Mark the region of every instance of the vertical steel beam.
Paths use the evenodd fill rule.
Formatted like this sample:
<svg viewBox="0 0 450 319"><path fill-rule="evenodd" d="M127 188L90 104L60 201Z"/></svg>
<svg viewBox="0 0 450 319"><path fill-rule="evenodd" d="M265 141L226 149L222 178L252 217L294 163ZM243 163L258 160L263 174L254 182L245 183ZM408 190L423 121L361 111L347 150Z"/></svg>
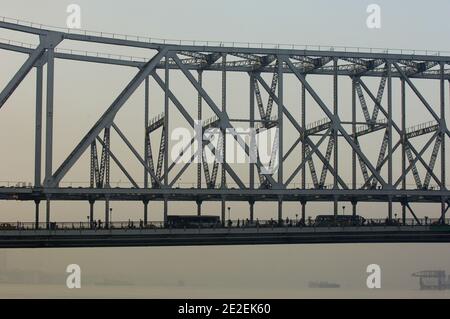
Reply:
<svg viewBox="0 0 450 319"><path fill-rule="evenodd" d="M201 200L197 200L196 202L197 206L197 216L201 216L202 201Z"/></svg>
<svg viewBox="0 0 450 319"><path fill-rule="evenodd" d="M51 203L49 198L47 198L46 203L46 228L49 229L50 229L50 219L51 207Z"/></svg>
<svg viewBox="0 0 450 319"><path fill-rule="evenodd" d="M334 58L333 61L333 113L338 119L338 62L338 58ZM335 172L333 175L334 176L333 189L338 189L338 180L337 178L339 170L338 169L338 131L336 127L334 127L333 130L334 147L333 154L333 164ZM335 197L334 202L334 215L338 215L338 199L339 198Z"/></svg>
<svg viewBox="0 0 450 319"><path fill-rule="evenodd" d="M149 160L148 155L148 144L147 142L149 137L148 137L149 115L149 78L148 75L145 79L144 88L145 88L144 99L144 125L145 133L144 131L145 136L144 147L144 160L147 164ZM144 188L147 189L148 187L149 175L146 169L144 167Z"/></svg>
<svg viewBox="0 0 450 319"><path fill-rule="evenodd" d="M169 147L168 143L169 139L169 89L170 85L169 80L170 73L169 64L169 59L170 59L169 55L166 55L165 62L165 80L166 88L165 86L164 107L164 125L163 129L165 133L164 136L164 142L165 146L164 151L164 187L168 187L169 183L168 164L169 152L168 154Z"/></svg>
<svg viewBox="0 0 450 319"><path fill-rule="evenodd" d="M306 91L305 86L302 82L301 85L301 125L303 129L306 129ZM301 134L301 144L302 142L301 151L301 162L303 163L305 162L306 152L306 137L304 132L302 133ZM306 189L306 170L304 167L301 172L301 187L303 190Z"/></svg>
<svg viewBox="0 0 450 319"><path fill-rule="evenodd" d="M352 206L352 215L355 217L357 214L357 201L353 201L351 202Z"/></svg>
<svg viewBox="0 0 450 319"><path fill-rule="evenodd" d="M445 144L446 136L445 129L446 131L445 108L445 80L444 76L445 68L445 64L441 61L440 68L440 116L441 124L440 122L441 134L441 183L445 191L446 187L446 167L445 169L446 161L446 149ZM446 209L445 204L445 200L446 199L442 198L441 207L441 222L445 224L445 211Z"/></svg>
<svg viewBox="0 0 450 319"><path fill-rule="evenodd" d="M226 54L222 53L222 68L223 66L222 75L222 111L226 113L227 105L227 83L226 62ZM226 129L222 129L223 147L222 154L222 158L221 173L222 171L221 187L224 188L226 187L226 172L224 163L226 162Z"/></svg>
<svg viewBox="0 0 450 319"><path fill-rule="evenodd" d="M353 138L356 142L357 141L356 132L356 120L357 122L356 115L356 81L354 77L352 77L352 130ZM357 158L356 153L354 149L352 149L352 188L354 191L357 187L357 172L356 168L357 164ZM353 200L355 201L352 201L352 215L356 217L357 211L357 201Z"/></svg>
<svg viewBox="0 0 450 319"><path fill-rule="evenodd" d="M306 221L306 203L308 202L304 201L301 201L301 219L304 224Z"/></svg>
<svg viewBox="0 0 450 319"><path fill-rule="evenodd" d="M46 184L51 180L52 174L53 145L53 113L54 91L54 48L48 48L47 53L47 66L46 109L46 136L45 159L45 176ZM49 198L47 198L46 205L46 221L47 229L50 229L51 209L51 203Z"/></svg>
<svg viewBox="0 0 450 319"><path fill-rule="evenodd" d="M222 150L219 150L221 157L222 162L221 167L221 187L223 190L226 186L226 172L225 168L226 158L226 129L222 127L222 137L223 141ZM226 83L227 85L226 70L226 55L224 52L222 55L222 90L221 88L222 94L222 111L226 113L227 95L227 90ZM222 199L222 216L225 216L225 208L226 204L224 196Z"/></svg>
<svg viewBox="0 0 450 319"><path fill-rule="evenodd" d="M110 225L109 225L111 221L110 220L110 202L108 196L105 196L105 228L109 228Z"/></svg>
<svg viewBox="0 0 450 319"><path fill-rule="evenodd" d="M250 222L253 222L254 220L254 208L255 202L256 201L252 200L250 202L249 200L250 212Z"/></svg>
<svg viewBox="0 0 450 319"><path fill-rule="evenodd" d="M169 92L170 84L169 79L170 75L169 64L169 60L170 58L168 54L166 54L165 59L165 80L166 88L165 86L164 107L164 125L163 129L165 133L164 136L164 142L165 146L164 151L164 186L165 188L169 187L169 177L168 164L169 152L168 154L169 146ZM167 222L168 210L168 199L169 198L165 197L164 202L164 209L163 216L164 224L168 223Z"/></svg>
<svg viewBox="0 0 450 319"><path fill-rule="evenodd" d="M352 77L352 132L354 140L356 141L357 137L356 136L356 120L357 122L356 115L356 82L355 78ZM356 183L357 183L356 161L357 161L356 153L354 149L352 149L352 188L354 191L357 187Z"/></svg>
<svg viewBox="0 0 450 319"><path fill-rule="evenodd" d="M168 199L166 196L164 199L163 216L164 225L168 224L167 223L168 209Z"/></svg>
<svg viewBox="0 0 450 319"><path fill-rule="evenodd" d="M278 221L280 225L283 221L283 200L281 196L280 196L278 200Z"/></svg>
<svg viewBox="0 0 450 319"><path fill-rule="evenodd" d="M143 203L144 207L144 225L147 225L148 223L148 209L149 201L148 199L144 199Z"/></svg>
<svg viewBox="0 0 450 319"><path fill-rule="evenodd" d="M406 167L406 105L405 80L401 78L401 129L402 135L401 139L402 143L402 169L401 167L403 177L402 180L402 189L405 190L406 188L406 173L405 175ZM402 223L405 224L406 222L406 206L402 201Z"/></svg>
<svg viewBox="0 0 450 319"><path fill-rule="evenodd" d="M250 145L249 168L249 181L250 189L254 189L255 185L255 165L257 154L256 140L256 136L254 131L255 125L255 81L253 73L250 73L250 107L249 111L250 125L250 130L251 138Z"/></svg>
<svg viewBox="0 0 450 319"><path fill-rule="evenodd" d="M197 155L196 160L197 158L197 188L201 190L202 184L202 161L203 147L202 143L198 143ZM198 122L202 125L204 125L200 122L202 121L202 97L200 93L198 93L197 118ZM198 82L200 87L202 87L203 79L203 71L199 69L198 74ZM201 217L202 205L202 201L198 200L197 201L197 215ZM201 137L199 141L201 141L203 137Z"/></svg>
<svg viewBox="0 0 450 319"><path fill-rule="evenodd" d="M301 82L301 127L306 130L306 90L305 85ZM306 155L306 136L304 130L301 134L301 162L304 163ZM302 200L301 203L301 220L304 224L306 221L306 201ZM305 165L301 171L301 187L304 191L306 188L306 170ZM306 79L306 74L305 77Z"/></svg>
<svg viewBox="0 0 450 319"><path fill-rule="evenodd" d="M226 219L225 215L226 205L225 199L226 198L222 197L221 206L221 220L223 225L225 225L225 217Z"/></svg>
<svg viewBox="0 0 450 319"><path fill-rule="evenodd" d="M283 64L284 66L283 60L278 57L278 115L278 127L279 131L278 138L278 183L281 188L283 184L283 140L284 142L283 135L283 110L284 106L283 91Z"/></svg>
<svg viewBox="0 0 450 319"><path fill-rule="evenodd" d="M149 137L148 133L149 121L149 115L150 111L149 100L150 96L149 95L149 76L145 77L144 89L145 87L144 97L145 101L144 102L144 127L145 133L144 131L145 136L144 145L144 162L148 165L149 160L148 147ZM144 225L147 225L148 221L148 205L149 201L146 199L143 200L144 210ZM149 185L149 174L144 166L144 188L147 189Z"/></svg>
<svg viewBox="0 0 450 319"><path fill-rule="evenodd" d="M110 126L105 127L105 146L104 144L105 150L105 188L110 188ZM109 228L110 224L110 211L111 213L110 205L109 196L105 196L105 227Z"/></svg>
<svg viewBox="0 0 450 319"><path fill-rule="evenodd" d="M392 105L392 85L391 64L391 60L386 62L387 71L387 75L388 97L387 95L388 112L387 127L389 135L388 136L388 181L387 186L388 184L389 189L392 189L393 181L393 163L392 140L392 132L393 134L392 125L392 118L393 114ZM392 198L389 198L388 207L388 217L390 221L392 218Z"/></svg>
<svg viewBox="0 0 450 319"><path fill-rule="evenodd" d="M278 137L278 182L279 186L277 187L282 187L283 183L283 140L284 142L283 135L283 114L284 102L283 81L284 83L283 74L283 60L278 57L278 118L278 128L279 132ZM278 221L282 223L283 217L283 200L281 196L278 201Z"/></svg>
<svg viewBox="0 0 450 319"><path fill-rule="evenodd" d="M41 61L36 67L36 101L35 124L35 170L34 187L41 187L41 170L42 148L42 112L43 90L43 64Z"/></svg>
<svg viewBox="0 0 450 319"><path fill-rule="evenodd" d="M54 49L50 47L47 51L47 83L46 106L46 128L45 167L46 183L50 181L52 176L52 170L53 148L53 114L54 92Z"/></svg>
<svg viewBox="0 0 450 319"><path fill-rule="evenodd" d="M90 207L89 218L90 224L90 228L93 228L94 222L94 208L95 202L94 200L90 200L89 203Z"/></svg>

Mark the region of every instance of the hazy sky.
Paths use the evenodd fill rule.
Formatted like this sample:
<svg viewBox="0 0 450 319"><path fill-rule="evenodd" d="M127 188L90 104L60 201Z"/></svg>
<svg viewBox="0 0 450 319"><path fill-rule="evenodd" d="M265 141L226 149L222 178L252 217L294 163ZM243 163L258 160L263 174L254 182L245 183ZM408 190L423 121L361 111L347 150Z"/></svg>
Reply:
<svg viewBox="0 0 450 319"><path fill-rule="evenodd" d="M445 0L417 1L363 1L355 0L333 1L320 0L308 1L234 1L193 0L189 1L79 1L44 0L40 1L0 0L0 15L64 28L67 16L66 9L70 3L81 5L83 29L174 39L328 45L435 50L450 50L448 14L450 2ZM124 251L141 265L151 265L153 260L162 260L156 273L172 283L171 268L164 272L165 264L183 264L187 259L191 268L188 281L201 282L195 270L197 260L213 260L220 254L222 262L199 267L216 284L228 281L232 287L240 287L241 280L260 267L254 280L267 275L271 284L279 278L287 287L295 265L307 268L313 276L300 277L302 282L313 277L347 280L359 288L363 265L370 262L373 245L345 246L315 246L301 247L296 245L289 248L257 247L252 258L246 258L249 247L218 248L212 252L205 248L182 248L134 250L56 250L35 256L28 251L17 251L11 255L13 266L28 264L32 267L45 268L50 264L58 265L51 269L58 273L64 263L74 259L84 261L90 265L99 263L100 259L91 259L96 252L112 261L108 266L111 273L132 272L130 265L111 266ZM134 69L65 61L56 61L55 108L54 169L58 166L135 74ZM0 181L33 181L34 119L34 93L35 79L33 70L0 111L0 148L1 152ZM401 268L409 264L408 272L425 267L450 268L450 259L442 257L447 245L423 245L417 254L400 254L403 246L380 245L375 250L376 259L392 266L391 278L405 275ZM118 114L117 122L139 151L143 151L143 90L141 86ZM248 76L228 74L228 108L232 117L248 117ZM0 220L34 220L33 203L0 202ZM54 203L52 219L57 220L84 220L88 213L88 203ZM174 91L192 115L196 114L196 93L182 76L173 71L171 81ZM25 59L23 55L0 51L0 88L4 87ZM112 136L112 149L138 181L142 181L142 169L117 136ZM285 86L285 103L298 120L300 95L298 81L287 75ZM64 42L63 47L102 52L114 52L150 58L152 52ZM431 120L419 101L408 91L408 126ZM113 203L114 219L142 218L142 203ZM65 178L65 182L89 182L88 156L84 156ZM340 117L350 119L350 80L340 78ZM332 103L331 77L310 76L310 80L326 103ZM417 86L436 109L439 98L437 81L416 81ZM381 6L381 29L371 30L366 27L367 7L371 2ZM163 92L152 82L150 98L152 117L163 110ZM205 87L216 103L220 102L220 74L208 74ZM386 204L360 204L359 213L370 216L386 216ZM363 148L375 163L382 132L365 141ZM334 262L339 270L350 266L346 256L362 255L357 268L345 276L326 265ZM262 219L276 216L275 204L257 204L257 216ZM194 203L173 203L169 213L191 213L195 211ZM414 205L419 215L439 216L439 206ZM308 97L308 123L325 116ZM346 181L350 181L350 157L344 151L340 158L342 173ZM0 38L36 43L37 40L10 32L0 31ZM308 216L330 211L332 204L313 204L308 206ZM230 203L234 218L247 217L248 209L245 204ZM394 79L394 119L399 120L399 81ZM161 220L161 203L152 203L150 215L153 220ZM300 210L297 203L285 204L285 216L293 217ZM296 137L292 127L286 126L286 151ZM220 204L204 204L205 213L218 214ZM195 183L195 166L179 182ZM112 183L127 180L112 166ZM299 159L299 149L287 164L289 174ZM172 125L186 125L175 110ZM369 78L366 83L375 91L379 80ZM99 218L103 218L103 203L98 203L96 213ZM152 277L145 269L139 269L138 274ZM427 141L425 137L418 141L418 149ZM398 155L393 168L401 167ZM237 167L245 178L247 169ZM212 111L205 111L205 117L212 115ZM279 263L269 256L274 253ZM183 277L177 269L177 277ZM395 212L401 213L396 205ZM323 166L317 165L318 172Z"/></svg>

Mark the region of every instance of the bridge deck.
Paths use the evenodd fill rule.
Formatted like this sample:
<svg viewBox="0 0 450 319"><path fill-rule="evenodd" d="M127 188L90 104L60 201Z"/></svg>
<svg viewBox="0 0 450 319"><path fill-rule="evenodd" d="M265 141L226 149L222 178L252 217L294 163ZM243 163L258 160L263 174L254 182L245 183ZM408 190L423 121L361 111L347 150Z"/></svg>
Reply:
<svg viewBox="0 0 450 319"><path fill-rule="evenodd" d="M184 246L219 245L287 244L328 243L373 243L450 242L450 230L446 228L423 226L396 226L374 227L366 226L364 227L322 227L318 228L310 227L301 228L293 227L253 228L244 228L192 229L113 229L89 230L85 229L69 230L13 230L0 232L0 248L34 248L57 247L110 247L133 246Z"/></svg>

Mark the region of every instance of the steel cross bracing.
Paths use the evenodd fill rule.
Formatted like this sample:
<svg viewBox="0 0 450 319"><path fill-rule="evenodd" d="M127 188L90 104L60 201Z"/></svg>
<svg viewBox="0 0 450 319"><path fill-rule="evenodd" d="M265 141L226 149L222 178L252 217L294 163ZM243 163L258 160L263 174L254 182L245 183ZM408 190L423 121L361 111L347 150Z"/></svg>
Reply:
<svg viewBox="0 0 450 319"><path fill-rule="evenodd" d="M36 222L39 218L38 209L39 201L62 200L84 200L88 201L133 200L143 201L147 220L147 206L150 201L164 201L165 218L168 212L168 201L196 201L200 212L202 201L222 201L222 219L224 219L225 201L248 201L253 219L253 206L256 201L278 201L278 218L282 218L282 201L295 201L302 204L303 210L307 202L318 201L333 202L336 215L338 201L350 201L353 205L355 214L357 202L385 202L388 206L388 217L392 218L392 203L398 202L415 217L411 204L415 202L441 203L441 221L450 206L446 177L446 145L450 135L446 122L446 84L450 79L450 56L315 50L213 46L179 45L111 37L59 32L0 21L0 28L37 36L37 45L27 45L12 41L0 41L0 49L26 55L27 59L0 92L0 110L7 105L9 99L32 69L36 69L36 111L35 180L33 188L0 187L0 200L34 200L37 206ZM135 75L62 163L53 167L53 108L55 60L68 60L136 68ZM203 120L201 134L212 128L222 133L217 143L204 139L191 159L200 159L199 164L179 163L179 158L196 143L194 137L175 161L169 158L171 145L169 126L173 112L179 112L187 124L194 129L196 120ZM124 112L126 102L142 84L146 86L144 154L139 154L135 141L130 140L115 120L117 112ZM244 122L255 130L256 136L269 131L276 132L268 163L261 163L260 150L237 134L223 134L235 127L235 122ZM107 45L114 51L115 46L146 49L149 55L145 59L124 58L111 52L99 53L72 51L64 47L67 41ZM249 95L241 94L240 108L247 108L251 118L232 119L230 115L235 107L228 98L229 72L241 73L248 79ZM65 176L90 147L90 181L87 187L71 188L64 187ZM116 134L143 168L144 177L132 176L114 151L115 147L111 142L110 134ZM175 71L186 79L198 98L195 112L175 94L176 82L169 77ZM227 140L234 140L247 156L255 160L248 163L249 177L227 160ZM216 72L221 75L221 99L218 103L210 96L205 86L206 74ZM314 76L332 79L332 101L323 98L309 79ZM151 80L162 90L153 92L164 95L163 113L155 117L155 110L149 102L149 84ZM434 104L428 101L416 84L417 79L437 83L439 96ZM298 85L298 93L302 92L301 105L287 105L285 81L294 79ZM111 170L118 168L126 176L131 186L111 188ZM352 106L339 103L346 86L339 85L343 79L352 82ZM196 188L180 185L180 178L196 165ZM420 109L431 121L421 124L407 121L408 114ZM351 177L338 156L343 152L351 165ZM43 106L43 66L46 66L46 100ZM368 78L378 78L377 91L366 84ZM43 115L46 119L45 140L41 140ZM393 92L398 88L402 101L393 101ZM159 142L158 156L153 153L152 141ZM399 152L402 158L401 168L395 163L394 158ZM206 162L208 151L215 157L211 166ZM326 117L317 121L310 120L319 112ZM366 150L380 144L375 156ZM426 137L426 145L419 147L416 141ZM352 119L343 116L343 110L351 111ZM206 121L201 117L211 111L213 116ZM295 134L286 133L286 126L293 127ZM41 171L42 156L45 160L43 175ZM46 217L50 222L50 210L48 205ZM306 94L314 103L306 101ZM320 175L315 169L321 165ZM266 76L271 76L271 81L266 82ZM282 148L289 144L287 153ZM99 158L98 144L102 149ZM301 145L301 153L295 150Z"/></svg>

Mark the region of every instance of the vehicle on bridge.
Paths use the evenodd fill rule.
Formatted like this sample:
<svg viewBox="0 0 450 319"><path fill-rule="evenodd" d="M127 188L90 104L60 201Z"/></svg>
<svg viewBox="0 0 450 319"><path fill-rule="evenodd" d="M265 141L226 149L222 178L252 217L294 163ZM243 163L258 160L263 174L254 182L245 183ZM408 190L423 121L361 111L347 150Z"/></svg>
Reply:
<svg viewBox="0 0 450 319"><path fill-rule="evenodd" d="M314 225L316 227L328 227L337 226L341 227L346 226L363 226L366 222L365 218L361 216L357 215L318 215L315 220Z"/></svg>
<svg viewBox="0 0 450 319"><path fill-rule="evenodd" d="M167 218L166 226L170 228L199 228L197 227L205 228L209 228L220 225L220 218L217 216L212 216L204 215L200 216L196 215L168 215Z"/></svg>

